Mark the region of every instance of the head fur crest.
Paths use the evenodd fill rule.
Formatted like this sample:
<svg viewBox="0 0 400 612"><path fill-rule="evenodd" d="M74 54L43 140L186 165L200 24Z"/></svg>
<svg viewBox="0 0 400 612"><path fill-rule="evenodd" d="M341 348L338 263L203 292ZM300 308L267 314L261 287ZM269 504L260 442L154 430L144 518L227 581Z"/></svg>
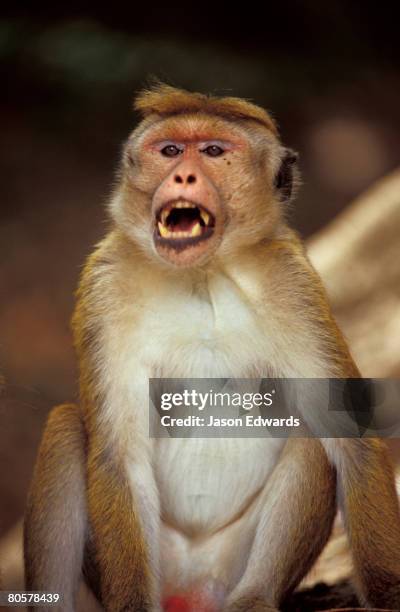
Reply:
<svg viewBox="0 0 400 612"><path fill-rule="evenodd" d="M134 108L144 118L154 114L164 116L183 114L201 113L210 114L233 120L251 120L261 124L276 135L277 127L270 115L262 108L246 100L234 97L220 97L191 92L161 83L157 83L149 89L142 90L135 99Z"/></svg>

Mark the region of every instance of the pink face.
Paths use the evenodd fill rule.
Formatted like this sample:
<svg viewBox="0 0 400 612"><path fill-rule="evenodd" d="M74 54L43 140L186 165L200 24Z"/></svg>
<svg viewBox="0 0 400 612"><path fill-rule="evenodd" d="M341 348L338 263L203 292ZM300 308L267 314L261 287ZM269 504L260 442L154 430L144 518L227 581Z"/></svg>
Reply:
<svg viewBox="0 0 400 612"><path fill-rule="evenodd" d="M156 222L154 230L154 243L160 255L174 262L190 263L201 258L222 232L224 220L224 213L217 188L207 174L202 157L218 158L233 149L233 143L217 140L181 142L175 140L154 143L154 149L167 159L166 165L172 163L172 169L157 189L153 199L153 212Z"/></svg>
<svg viewBox="0 0 400 612"><path fill-rule="evenodd" d="M157 185L152 193L151 213L153 222L153 244L158 254L165 260L175 265L184 266L200 264L216 249L221 240L227 220L227 209L224 202L229 194L229 186L223 178L229 175L234 156L246 147L246 143L233 131L222 129L220 122L171 118L149 129L140 146L141 169L148 168L149 179L141 187L151 191L151 184Z"/></svg>
<svg viewBox="0 0 400 612"><path fill-rule="evenodd" d="M265 161L273 142L265 130L253 130L217 117L187 115L172 117L158 121L133 134L127 148L127 153L130 164L129 176L130 194L126 206L132 220L131 227L143 244L146 227L143 220L150 217L152 250L165 261L176 266L201 265L213 255L220 245L225 250L235 247L264 231L267 208L260 198L268 197L269 179Z"/></svg>

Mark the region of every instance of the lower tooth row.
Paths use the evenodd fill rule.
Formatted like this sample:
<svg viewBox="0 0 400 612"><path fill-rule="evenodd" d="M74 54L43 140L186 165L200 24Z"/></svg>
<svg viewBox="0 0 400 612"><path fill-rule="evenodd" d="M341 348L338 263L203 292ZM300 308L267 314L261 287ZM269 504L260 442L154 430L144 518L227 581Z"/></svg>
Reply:
<svg viewBox="0 0 400 612"><path fill-rule="evenodd" d="M202 230L200 224L196 223L191 229L190 231L180 231L172 232L160 222L158 222L158 227L160 235L165 238L177 238L192 237L196 237L200 235Z"/></svg>

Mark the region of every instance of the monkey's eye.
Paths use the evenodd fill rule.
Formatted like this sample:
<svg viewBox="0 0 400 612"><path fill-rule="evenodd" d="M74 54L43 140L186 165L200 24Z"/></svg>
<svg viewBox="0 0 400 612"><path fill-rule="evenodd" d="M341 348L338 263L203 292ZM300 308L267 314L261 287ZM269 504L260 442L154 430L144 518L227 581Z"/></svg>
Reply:
<svg viewBox="0 0 400 612"><path fill-rule="evenodd" d="M225 152L224 151L220 146L216 145L210 145L208 146L201 151L209 156L214 157L216 157L221 155Z"/></svg>
<svg viewBox="0 0 400 612"><path fill-rule="evenodd" d="M167 145L161 149L162 156L163 155L167 157L173 157L179 155L183 151L175 145L171 144Z"/></svg>

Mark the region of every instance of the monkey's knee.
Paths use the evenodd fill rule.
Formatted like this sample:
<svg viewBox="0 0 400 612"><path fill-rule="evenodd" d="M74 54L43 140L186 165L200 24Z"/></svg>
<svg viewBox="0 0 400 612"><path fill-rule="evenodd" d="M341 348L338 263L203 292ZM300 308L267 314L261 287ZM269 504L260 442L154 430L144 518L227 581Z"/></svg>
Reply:
<svg viewBox="0 0 400 612"><path fill-rule="evenodd" d="M80 408L75 404L63 404L54 408L49 414L39 452L39 457L43 446L43 441L46 441L50 448L53 448L55 452L61 453L63 450L68 449L70 453L76 453L81 459L84 455L85 445L85 435Z"/></svg>
<svg viewBox="0 0 400 612"><path fill-rule="evenodd" d="M51 506L61 495L63 502L67 499L68 493L73 493L74 488L78 489L80 494L85 480L85 465L86 445L84 429L78 406L71 404L65 404L54 408L50 413L42 437L38 452L28 497L27 510L27 518L31 510L40 510L44 516L52 511Z"/></svg>
<svg viewBox="0 0 400 612"><path fill-rule="evenodd" d="M81 483L84 478L84 472L86 449L85 451L86 442L83 424L78 406L71 404L64 404L53 409L50 413L43 433L36 460L28 502L35 500L36 495L39 491L43 491L43 495L51 498L40 500L48 506L55 493L65 487L69 490L73 484L69 477L76 479Z"/></svg>
<svg viewBox="0 0 400 612"><path fill-rule="evenodd" d="M86 445L84 429L78 406L71 404L66 404L54 408L49 415L39 448L28 497L25 520L25 524L38 520L42 523L54 515L55 506L69 502L75 502L81 498L86 487L85 482Z"/></svg>

